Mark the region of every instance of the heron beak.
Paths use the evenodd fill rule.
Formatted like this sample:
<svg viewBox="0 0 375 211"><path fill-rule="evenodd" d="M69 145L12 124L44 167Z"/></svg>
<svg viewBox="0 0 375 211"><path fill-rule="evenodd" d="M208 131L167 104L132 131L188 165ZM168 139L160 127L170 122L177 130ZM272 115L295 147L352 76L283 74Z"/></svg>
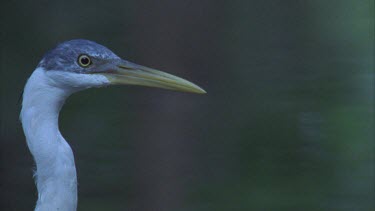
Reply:
<svg viewBox="0 0 375 211"><path fill-rule="evenodd" d="M100 74L105 76L109 80L111 84L116 85L136 85L161 88L178 91L195 93L200 94L204 94L207 92L201 88L193 83L181 78L167 73L143 66L126 61L122 61L110 67L110 71L102 72Z"/></svg>

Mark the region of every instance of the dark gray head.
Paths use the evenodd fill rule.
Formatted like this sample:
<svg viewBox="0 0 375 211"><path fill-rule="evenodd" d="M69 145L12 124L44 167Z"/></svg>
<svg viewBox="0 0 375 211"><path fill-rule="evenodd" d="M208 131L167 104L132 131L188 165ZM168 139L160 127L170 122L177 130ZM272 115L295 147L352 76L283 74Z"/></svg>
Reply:
<svg viewBox="0 0 375 211"><path fill-rule="evenodd" d="M46 53L41 61L38 65L46 70L66 71L78 73L85 73L94 72L97 67L109 62L113 62L120 59L117 55L107 48L103 46L92 41L87 40L83 39L76 39L74 40L66 41L60 44L55 48Z"/></svg>
<svg viewBox="0 0 375 211"><path fill-rule="evenodd" d="M184 79L150 68L135 64L120 58L107 48L92 41L79 39L64 42L60 44L54 49L48 52L40 62L37 68L44 68L43 73L50 78L54 86L62 87L66 89L78 91L84 89L92 87L99 87L107 85L137 85L162 88L180 91L199 93L205 93L205 91L196 85Z"/></svg>

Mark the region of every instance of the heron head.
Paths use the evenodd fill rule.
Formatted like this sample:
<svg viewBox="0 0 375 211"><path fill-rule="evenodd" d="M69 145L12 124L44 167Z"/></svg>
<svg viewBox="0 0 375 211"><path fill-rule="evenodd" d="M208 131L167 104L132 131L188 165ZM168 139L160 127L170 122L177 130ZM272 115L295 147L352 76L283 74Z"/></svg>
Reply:
<svg viewBox="0 0 375 211"><path fill-rule="evenodd" d="M130 62L119 57L106 47L88 40L77 39L64 42L60 44L54 49L48 52L37 66L44 69L51 80L51 82L60 87L79 90L94 87L99 87L109 85L137 85L162 88L178 91L197 93L201 94L206 93L202 88L182 78L160 71Z"/></svg>

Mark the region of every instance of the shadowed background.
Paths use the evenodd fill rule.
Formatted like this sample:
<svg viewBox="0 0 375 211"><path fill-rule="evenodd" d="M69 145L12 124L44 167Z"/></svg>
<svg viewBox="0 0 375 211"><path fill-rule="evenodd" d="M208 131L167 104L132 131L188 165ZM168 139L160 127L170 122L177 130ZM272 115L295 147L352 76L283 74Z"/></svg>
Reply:
<svg viewBox="0 0 375 211"><path fill-rule="evenodd" d="M106 46L125 59L172 73L197 83L207 91L207 95L196 95L149 88L128 86L86 90L70 97L63 108L60 117L60 129L74 151L78 174L79 199L78 210L197 210L374 210L374 170L374 2L369 0L357 1L322 0L298 1L193 1L189 0L133 1L42 1L38 3L30 1L2 1L1 23L1 140L0 144L1 198L2 210L33 210L37 198L36 189L32 178L33 160L28 150L19 120L20 105L17 101L26 81L46 51L63 41L78 38L90 39Z"/></svg>

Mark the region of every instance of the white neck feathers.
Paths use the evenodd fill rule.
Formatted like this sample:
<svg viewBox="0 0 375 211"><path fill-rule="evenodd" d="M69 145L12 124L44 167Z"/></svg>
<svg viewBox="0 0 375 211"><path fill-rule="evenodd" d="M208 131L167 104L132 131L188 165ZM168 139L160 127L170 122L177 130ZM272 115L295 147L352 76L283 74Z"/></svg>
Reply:
<svg viewBox="0 0 375 211"><path fill-rule="evenodd" d="M65 100L74 90L65 89L56 85L47 75L44 69L38 68L33 73L29 79L25 87L23 97L21 116L20 116L29 149L35 160L36 164L36 173L35 173L38 192L38 201L35 210L40 211L52 211L56 210L63 211L75 211L77 204L77 185L76 172L73 153L70 147L60 133L58 125L58 118L60 110Z"/></svg>

